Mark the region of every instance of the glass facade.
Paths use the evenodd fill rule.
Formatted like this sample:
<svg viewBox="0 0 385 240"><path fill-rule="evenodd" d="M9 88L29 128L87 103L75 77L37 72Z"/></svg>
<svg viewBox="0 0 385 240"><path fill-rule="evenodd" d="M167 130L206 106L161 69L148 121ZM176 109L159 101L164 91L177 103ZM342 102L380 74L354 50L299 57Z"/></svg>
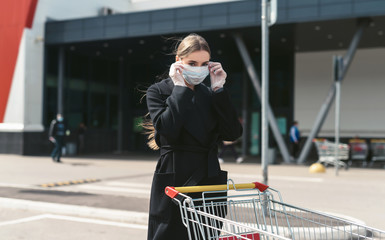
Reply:
<svg viewBox="0 0 385 240"><path fill-rule="evenodd" d="M84 123L87 127L87 138L88 152L97 152L117 149L118 145L122 145L122 150L137 151L150 151L146 145L147 139L139 125L147 111L144 97L146 89L155 82L167 77L170 64L174 61L175 56L169 53L173 48L174 41L168 41L161 37L134 39L123 41L112 41L108 43L91 43L65 46L65 64L63 94L63 112L68 127L74 134L72 139L76 138L76 131L80 123ZM247 149L249 153L258 155L260 147L260 117L261 107L259 98L248 76L233 39L223 34L211 32L202 34L211 45L212 61L220 62L228 74L226 85L234 104L238 110L239 117L244 117L242 110L247 112L248 126L243 126L248 135ZM270 103L278 122L282 134L287 138L288 128L292 119L293 95L293 52L283 52L273 50L270 59ZM47 127L56 114L57 104L58 46L49 46L46 52L45 108L44 117L44 122ZM255 31L253 36L244 39L251 57L254 61L256 71L260 76L260 51L258 51L258 38ZM270 146L275 146L274 136L270 134ZM208 78L205 83L210 84Z"/></svg>
<svg viewBox="0 0 385 240"><path fill-rule="evenodd" d="M64 98L64 115L66 119L67 126L72 129L76 128L81 122L92 128L104 128L117 129L118 84L118 61L107 60L103 59L95 59L85 56L77 55L70 52L65 52L65 68L63 92ZM57 111L57 82L58 68L56 59L58 59L58 48L49 48L47 53L48 57L47 66L45 86L45 107L44 122L46 127L55 116Z"/></svg>
<svg viewBox="0 0 385 240"><path fill-rule="evenodd" d="M99 145L101 150L107 150L116 141L115 137L118 124L118 97L119 83L118 74L119 62L115 60L93 58L89 56L82 55L66 50L64 58L65 58L63 92L63 113L67 128L72 132L68 140L76 142L76 136L79 125L83 122L87 128L88 135L90 136L88 141L91 152L93 143L101 142L94 139L91 136L104 138L100 134L102 131L105 138L108 139L108 143ZM47 48L44 112L44 123L47 128L56 115L57 111L57 105L58 87L57 83L58 73L58 48L51 47Z"/></svg>

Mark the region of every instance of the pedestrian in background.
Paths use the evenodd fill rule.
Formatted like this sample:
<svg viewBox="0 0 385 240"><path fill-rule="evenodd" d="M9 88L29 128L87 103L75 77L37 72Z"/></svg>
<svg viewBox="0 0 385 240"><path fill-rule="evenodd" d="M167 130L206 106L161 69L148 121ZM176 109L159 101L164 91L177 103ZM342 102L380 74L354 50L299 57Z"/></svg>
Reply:
<svg viewBox="0 0 385 240"><path fill-rule="evenodd" d="M301 138L299 129L298 128L298 122L296 121L294 121L293 124L290 129L290 141L291 145L292 157L293 161L296 158L300 148L300 138Z"/></svg>
<svg viewBox="0 0 385 240"><path fill-rule="evenodd" d="M52 160L59 163L61 162L60 157L61 159L62 152L62 148L64 143L64 139L66 132L63 116L61 114L57 114L57 115L56 119L52 120L50 125L49 134L49 140L54 144L54 148L51 154Z"/></svg>
<svg viewBox="0 0 385 240"><path fill-rule="evenodd" d="M195 34L190 34L179 43L176 50L176 62L171 65L169 72L170 77L152 85L148 88L146 96L147 104L151 120L145 127L149 132L149 146L154 149L160 149L160 156L154 174L151 192L148 232L148 240L173 240L188 239L187 229L183 224L178 206L174 204L170 198L163 193L166 186L186 186L214 184L225 184L227 180L227 172L221 170L217 157L218 151L218 143L222 141L234 141L242 135L242 126L238 120L236 111L231 103L229 95L223 87L226 81L227 75L219 62L211 62L209 46L205 39ZM210 74L211 87L206 86L202 82ZM196 194L189 194L197 198Z"/></svg>

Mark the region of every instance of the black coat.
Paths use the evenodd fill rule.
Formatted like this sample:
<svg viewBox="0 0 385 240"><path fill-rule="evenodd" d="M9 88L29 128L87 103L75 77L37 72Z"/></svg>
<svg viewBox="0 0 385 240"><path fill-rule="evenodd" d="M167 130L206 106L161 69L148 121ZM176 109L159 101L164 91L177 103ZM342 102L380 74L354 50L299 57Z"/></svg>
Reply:
<svg viewBox="0 0 385 240"><path fill-rule="evenodd" d="M186 229L181 220L179 209L164 192L165 186L184 186L226 183L227 173L221 170L217 159L218 143L223 140L234 141L242 135L242 127L238 119L236 111L231 102L228 94L224 88L214 93L206 86L202 84L195 86L194 91L186 87L174 86L172 80L168 78L149 87L146 97L149 113L156 131L155 138L161 154L156 167L152 184L149 216L148 235L148 240L175 239L188 239Z"/></svg>

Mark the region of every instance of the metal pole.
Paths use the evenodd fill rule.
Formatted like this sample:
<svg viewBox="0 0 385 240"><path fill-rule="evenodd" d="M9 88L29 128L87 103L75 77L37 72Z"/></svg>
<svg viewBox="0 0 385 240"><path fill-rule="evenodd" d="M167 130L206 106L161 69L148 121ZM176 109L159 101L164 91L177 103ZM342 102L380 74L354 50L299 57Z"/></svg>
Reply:
<svg viewBox="0 0 385 240"><path fill-rule="evenodd" d="M341 83L340 79L341 69L342 65L341 64L343 59L339 56L334 56L333 60L334 64L334 77L336 89L335 111L335 173L337 177L338 175L339 167L338 163L339 161L338 157L339 153L339 144L340 138L339 134L340 128L340 103L341 87Z"/></svg>
<svg viewBox="0 0 385 240"><path fill-rule="evenodd" d="M249 82L247 78L247 75L244 71L243 76L243 100L242 98L243 103L242 118L244 131L242 135L242 157L245 158L248 152L247 153L249 134L249 113L248 115L249 106L248 101L249 103Z"/></svg>
<svg viewBox="0 0 385 240"><path fill-rule="evenodd" d="M337 177L338 175L339 166L338 164L339 158L338 160L339 150L339 137L340 119L340 91L341 83L342 82L339 81L335 82L336 86L336 96L335 115L335 173Z"/></svg>
<svg viewBox="0 0 385 240"><path fill-rule="evenodd" d="M87 84L87 126L92 126L92 107L90 106L93 106L92 102L91 93L91 89L90 87L92 83L93 73L94 68L93 67L93 61L91 57L88 57L88 65Z"/></svg>
<svg viewBox="0 0 385 240"><path fill-rule="evenodd" d="M121 58L119 60L119 85L118 96L119 100L118 107L118 121L117 140L117 153L121 153L123 144L122 145L123 139L123 92L124 70L124 60L125 59Z"/></svg>
<svg viewBox="0 0 385 240"><path fill-rule="evenodd" d="M261 16L262 40L262 95L261 106L262 128L262 151L261 158L263 173L263 183L268 185L268 133L269 135L268 128L268 124L267 109L269 97L268 93L269 89L269 41L268 16L267 7L268 1L266 0L261 1L262 6L261 7L262 11Z"/></svg>
<svg viewBox="0 0 385 240"><path fill-rule="evenodd" d="M341 61L342 61L342 67L340 64L340 71L341 69L340 76L340 81L342 81L343 80L350 65L355 54L360 41L364 30L369 24L370 20L369 19L365 19L360 22L357 30L349 46L349 48L347 52Z"/></svg>
<svg viewBox="0 0 385 240"><path fill-rule="evenodd" d="M62 46L59 47L58 60L58 73L57 92L57 114L59 114L63 115L63 85L64 81L65 61L65 56L64 47Z"/></svg>
<svg viewBox="0 0 385 240"><path fill-rule="evenodd" d="M313 138L317 135L323 124L326 118L336 93L336 85L337 84L333 83L325 100L316 118L315 122L302 150L299 158L297 162L298 164L304 163L310 151ZM343 59L343 65L341 70L340 79L341 83L353 58L363 33L364 28L369 24L369 20L365 19L365 20L361 22L352 40L347 53Z"/></svg>
<svg viewBox="0 0 385 240"><path fill-rule="evenodd" d="M249 55L246 47L240 35L235 34L234 36L237 46L242 58L249 76L251 80L255 90L260 100L261 100L261 89L258 77L256 71ZM271 129L277 143L283 159L286 163L290 163L290 155L284 140L279 130L274 114L271 109L270 105L268 103L268 118Z"/></svg>

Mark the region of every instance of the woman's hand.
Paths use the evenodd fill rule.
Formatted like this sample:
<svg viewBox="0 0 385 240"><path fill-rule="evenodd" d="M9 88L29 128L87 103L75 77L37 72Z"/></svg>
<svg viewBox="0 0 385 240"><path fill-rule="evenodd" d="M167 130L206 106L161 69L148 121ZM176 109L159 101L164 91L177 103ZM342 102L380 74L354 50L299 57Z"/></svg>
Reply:
<svg viewBox="0 0 385 240"><path fill-rule="evenodd" d="M182 61L178 61L178 62L173 63L170 67L169 75L173 82L175 86L182 86L187 87L185 83L185 81L182 75L183 67L183 66L181 62Z"/></svg>
<svg viewBox="0 0 385 240"><path fill-rule="evenodd" d="M223 69L221 63L217 62L210 62L208 66L209 67L211 83L211 88L214 92L215 91L219 89L222 88L226 81L227 74Z"/></svg>

